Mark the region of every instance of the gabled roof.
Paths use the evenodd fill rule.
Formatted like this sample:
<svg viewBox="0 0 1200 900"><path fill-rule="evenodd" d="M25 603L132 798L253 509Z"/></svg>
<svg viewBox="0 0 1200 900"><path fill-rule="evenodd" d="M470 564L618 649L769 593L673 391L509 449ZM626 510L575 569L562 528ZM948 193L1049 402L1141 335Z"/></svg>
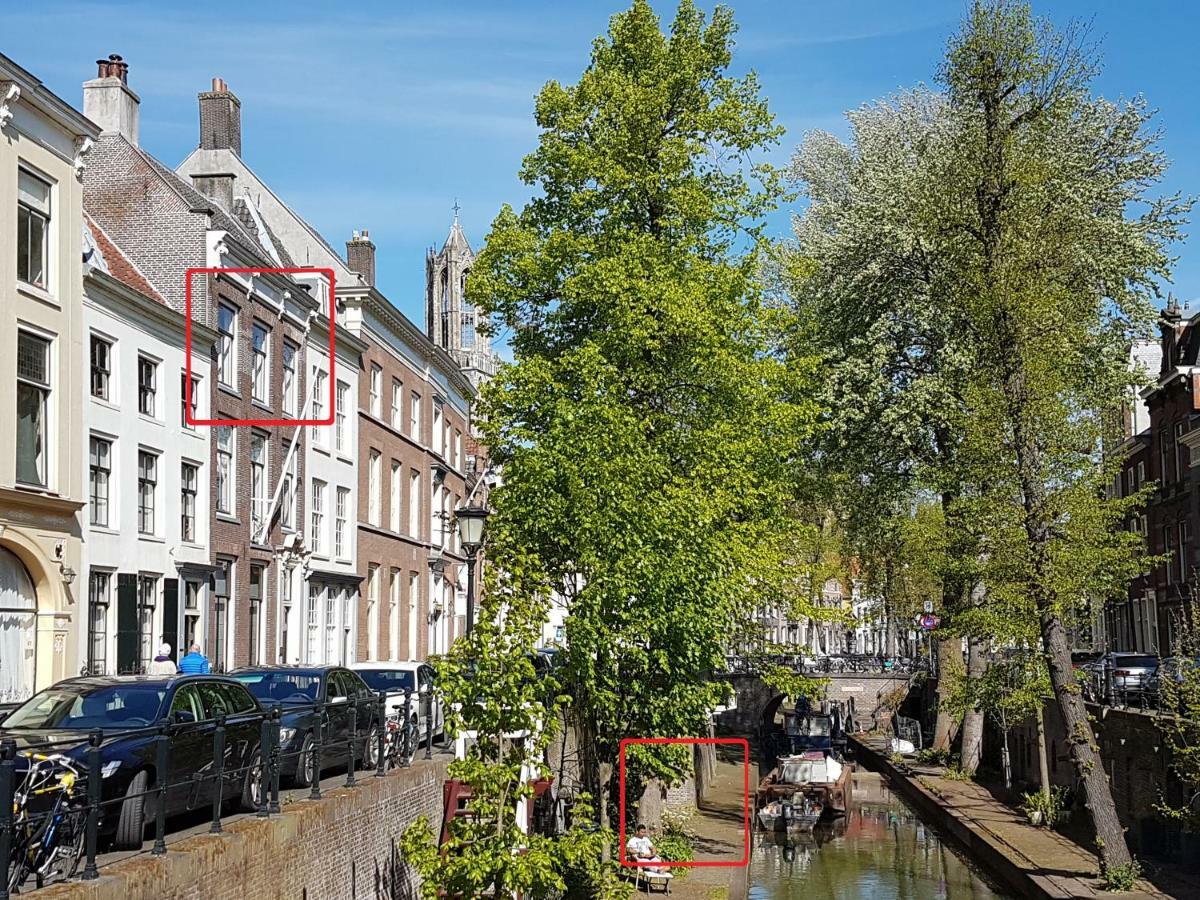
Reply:
<svg viewBox="0 0 1200 900"><path fill-rule="evenodd" d="M125 255L100 226L85 212L84 218L93 243L90 250L97 256L84 259L104 271L130 288L166 306L166 301L129 257Z"/></svg>

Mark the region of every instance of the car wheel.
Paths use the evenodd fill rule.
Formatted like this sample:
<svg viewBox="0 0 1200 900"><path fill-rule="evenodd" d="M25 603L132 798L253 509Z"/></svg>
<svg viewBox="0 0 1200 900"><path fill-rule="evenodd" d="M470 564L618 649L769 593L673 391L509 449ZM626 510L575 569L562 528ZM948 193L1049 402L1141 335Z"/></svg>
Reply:
<svg viewBox="0 0 1200 900"><path fill-rule="evenodd" d="M126 790L124 799L122 803L114 843L115 849L122 850L140 849L143 841L145 821L145 794L149 785L149 774L144 770L137 773Z"/></svg>
<svg viewBox="0 0 1200 900"><path fill-rule="evenodd" d="M379 759L378 750L378 745L379 733L378 726L373 724L367 732L361 756L361 761L363 769L373 769L377 767Z"/></svg>
<svg viewBox="0 0 1200 900"><path fill-rule="evenodd" d="M319 768L315 763L315 742L312 735L308 733L303 742L296 763L295 784L301 787L311 786L315 771L319 779Z"/></svg>
<svg viewBox="0 0 1200 900"><path fill-rule="evenodd" d="M242 790L239 799L240 809L245 812L253 812L259 809L262 801L261 794L261 779L262 757L261 750L257 749L252 753L243 778Z"/></svg>

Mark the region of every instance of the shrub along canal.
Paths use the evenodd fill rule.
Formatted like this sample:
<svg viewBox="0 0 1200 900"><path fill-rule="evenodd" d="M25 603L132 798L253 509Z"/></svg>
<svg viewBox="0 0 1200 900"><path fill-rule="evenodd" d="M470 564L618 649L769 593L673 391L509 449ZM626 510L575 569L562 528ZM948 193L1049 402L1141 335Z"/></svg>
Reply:
<svg viewBox="0 0 1200 900"><path fill-rule="evenodd" d="M749 875L751 900L929 900L936 898L972 900L1010 897L986 879L960 855L958 849L940 837L887 788L887 782L872 773L856 773L852 806L845 818L819 826L815 832L791 837L757 832Z"/></svg>

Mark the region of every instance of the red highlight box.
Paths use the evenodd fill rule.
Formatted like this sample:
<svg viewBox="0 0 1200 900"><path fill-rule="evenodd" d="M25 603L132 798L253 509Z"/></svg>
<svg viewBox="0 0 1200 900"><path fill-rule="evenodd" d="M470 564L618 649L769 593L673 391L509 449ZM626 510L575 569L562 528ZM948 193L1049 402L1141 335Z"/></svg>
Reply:
<svg viewBox="0 0 1200 900"><path fill-rule="evenodd" d="M185 271L185 348L186 396L184 405L187 424L195 426L281 426L332 425L335 417L336 360L335 274L333 268L311 267L250 267L246 268L192 267ZM329 306L327 313L329 324L329 379L328 417L323 419L304 418L250 419L207 419L193 418L191 410L192 373L191 360L192 338L192 281L194 275L223 274L301 274L316 273L325 275L329 282ZM305 393L298 391L298 399L306 399Z"/></svg>
<svg viewBox="0 0 1200 900"><path fill-rule="evenodd" d="M750 765L750 749L748 740L744 738L628 738L620 740L619 749L619 862L622 867L745 867L749 865L751 852ZM731 745L741 747L743 755L744 812L743 817L744 847L743 859L737 861L708 860L694 861L640 861L626 859L626 747L632 744L682 744L705 745Z"/></svg>

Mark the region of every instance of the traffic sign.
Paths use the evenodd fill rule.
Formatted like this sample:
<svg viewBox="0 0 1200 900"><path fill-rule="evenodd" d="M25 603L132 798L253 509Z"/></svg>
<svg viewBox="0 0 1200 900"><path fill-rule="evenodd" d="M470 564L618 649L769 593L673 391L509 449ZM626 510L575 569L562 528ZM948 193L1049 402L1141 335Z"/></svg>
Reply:
<svg viewBox="0 0 1200 900"><path fill-rule="evenodd" d="M928 631L936 628L939 620L937 616L930 614L925 614L920 617L920 624L921 628Z"/></svg>
<svg viewBox="0 0 1200 900"><path fill-rule="evenodd" d="M923 604L923 612L926 614L932 614L934 610L934 602L931 600L925 600Z"/></svg>

